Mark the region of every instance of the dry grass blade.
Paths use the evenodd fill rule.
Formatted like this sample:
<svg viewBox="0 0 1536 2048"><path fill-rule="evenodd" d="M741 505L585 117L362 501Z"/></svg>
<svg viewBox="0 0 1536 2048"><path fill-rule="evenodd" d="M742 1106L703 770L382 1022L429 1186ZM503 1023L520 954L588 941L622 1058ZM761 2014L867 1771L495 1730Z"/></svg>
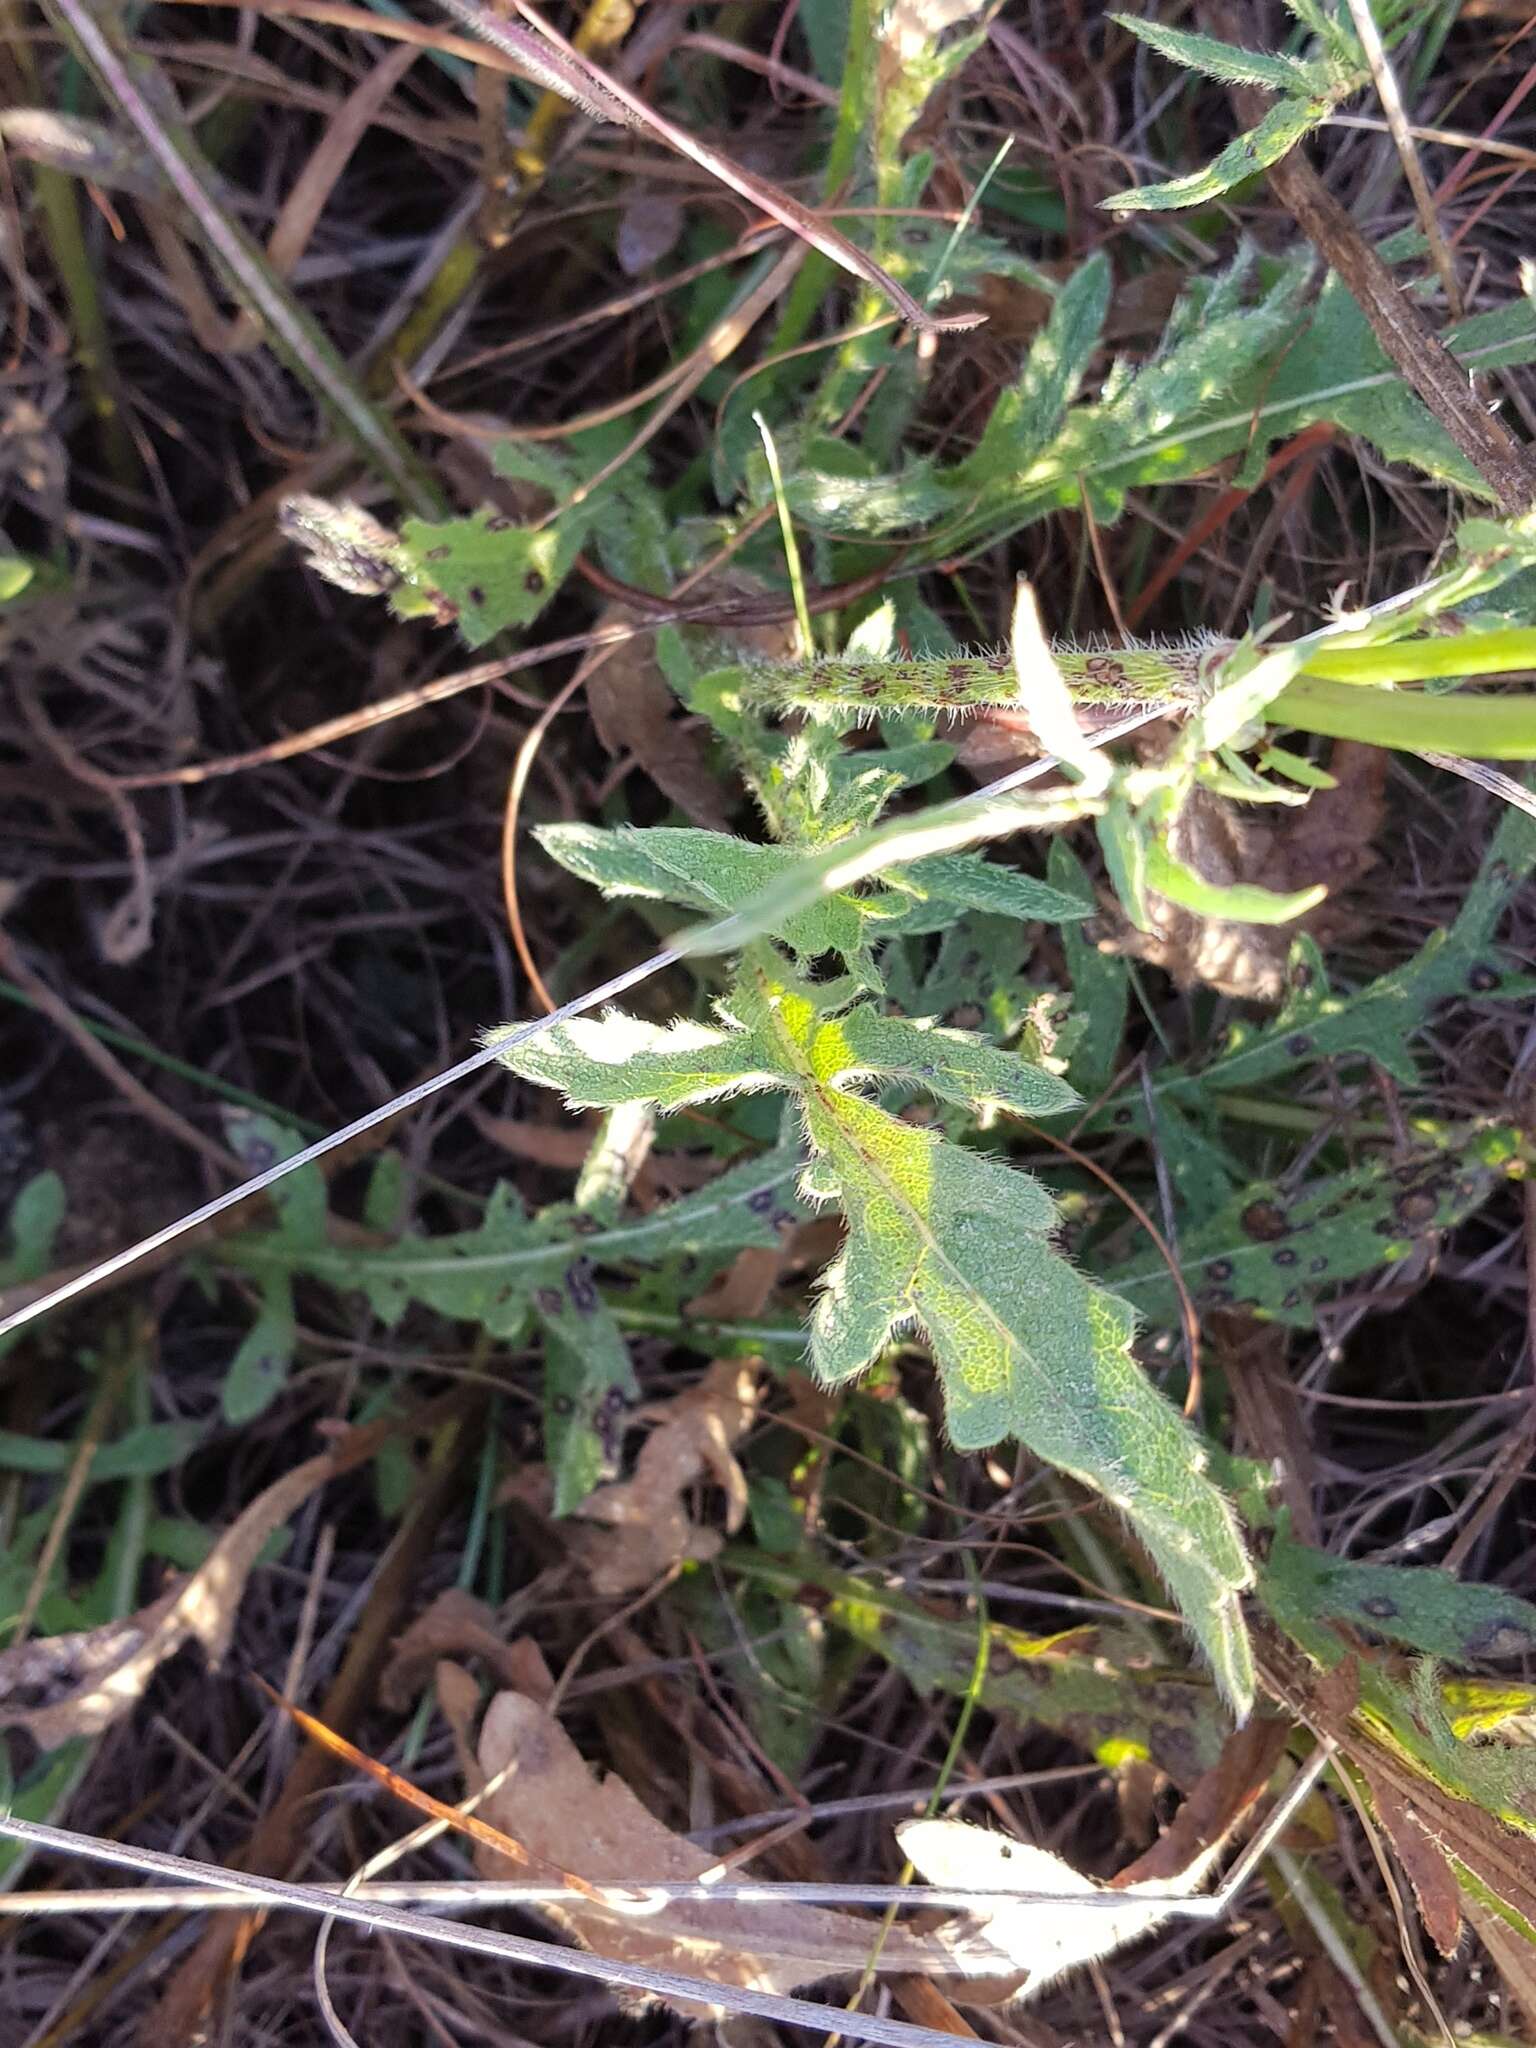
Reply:
<svg viewBox="0 0 1536 2048"><path fill-rule="evenodd" d="M1452 318L1461 318L1463 303L1452 254L1440 226L1435 203L1418 157L1399 87L1369 0L1348 0L1350 15L1367 60L1414 203Z"/></svg>
<svg viewBox="0 0 1536 2048"><path fill-rule="evenodd" d="M407 44L383 57L363 79L327 126L317 146L287 195L267 244L267 258L276 276L290 279L311 238L333 188L374 119L417 60L419 48ZM254 346L261 339L261 326L248 310L237 318L227 346L236 351Z"/></svg>
<svg viewBox="0 0 1536 2048"><path fill-rule="evenodd" d="M451 1924L373 1900L365 1900L156 1851L128 1846L0 1813L0 1835L47 1850L145 1872L165 1879L243 1892L254 1908L288 1908L357 1925L370 1932L387 1932L535 1968L546 1969L663 1999L717 2001L732 2010L784 2024L822 2029L834 2021L845 2038L877 2044L877 2048L950 2048L951 2035L866 2014L844 2015L839 2009L795 1998L715 1984L635 1963L617 1963L555 1944L476 1927Z"/></svg>
<svg viewBox="0 0 1536 2048"><path fill-rule="evenodd" d="M162 111L176 102L143 61L124 47L113 28L80 0L49 0L50 10L80 46L106 92L133 125L149 153L200 228L210 252L248 306L369 460L376 462L407 504L430 513L437 496L409 449L361 389L329 339L274 275L263 253L215 195L213 177L194 137L183 121Z"/></svg>
<svg viewBox="0 0 1536 2048"><path fill-rule="evenodd" d="M524 0L512 0L528 27L522 28L488 12L473 0L439 0L447 12L511 56L539 83L567 98L595 119L611 121L646 133L682 155L888 300L908 324L926 335L963 331L983 323L983 314L935 316L857 246L787 194L699 141L583 56Z"/></svg>

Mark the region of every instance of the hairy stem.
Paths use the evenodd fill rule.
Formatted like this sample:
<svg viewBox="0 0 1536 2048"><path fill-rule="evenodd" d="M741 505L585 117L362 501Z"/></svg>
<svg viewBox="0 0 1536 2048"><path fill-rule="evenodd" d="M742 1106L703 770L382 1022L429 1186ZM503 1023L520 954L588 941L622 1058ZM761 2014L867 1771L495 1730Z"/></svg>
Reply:
<svg viewBox="0 0 1536 2048"><path fill-rule="evenodd" d="M1331 737L1358 739L1386 747L1497 759L1536 759L1536 694L1431 696L1394 690L1391 685L1536 669L1536 630L1499 630L1354 649L1335 646L1319 653L1271 706L1271 723ZM1006 651L884 660L832 655L804 663L759 663L735 670L730 680L746 703L781 710L830 710L850 713L1020 711L1014 662ZM1058 666L1090 729L1110 716L1165 704L1172 715L1195 705L1209 686L1231 643L1215 640L1180 645L1054 650Z"/></svg>

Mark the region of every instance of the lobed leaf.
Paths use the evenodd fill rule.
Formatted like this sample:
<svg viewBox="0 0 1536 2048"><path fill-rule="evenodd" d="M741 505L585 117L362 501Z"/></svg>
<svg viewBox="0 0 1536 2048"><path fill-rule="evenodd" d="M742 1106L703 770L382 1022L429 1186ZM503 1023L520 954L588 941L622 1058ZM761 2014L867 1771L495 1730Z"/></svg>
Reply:
<svg viewBox="0 0 1536 2048"><path fill-rule="evenodd" d="M1103 1495L1127 1517L1159 1567L1228 1697L1242 1714L1252 1700L1252 1670L1238 1596L1252 1575L1231 1508L1207 1477L1199 1443L1128 1354L1134 1323L1129 1307L1086 1281L1048 1241L1057 1219L1051 1196L1030 1177L894 1118L836 1085L849 1066L836 1023L822 1021L808 992L763 979L748 1011L760 1039L773 1043L800 1093L809 1136L849 1222L844 1249L825 1273L811 1324L811 1355L818 1374L833 1385L862 1374L899 1329L920 1328L931 1346L944 1391L947 1426L958 1448L972 1451L1012 1437Z"/></svg>

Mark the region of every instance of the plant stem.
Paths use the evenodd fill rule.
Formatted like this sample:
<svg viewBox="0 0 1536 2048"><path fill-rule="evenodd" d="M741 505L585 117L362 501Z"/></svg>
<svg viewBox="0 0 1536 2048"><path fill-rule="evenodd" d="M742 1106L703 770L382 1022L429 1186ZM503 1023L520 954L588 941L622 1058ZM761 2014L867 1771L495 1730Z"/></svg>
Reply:
<svg viewBox="0 0 1536 2048"><path fill-rule="evenodd" d="M1309 676L1287 687L1269 707L1270 721L1324 736L1352 740L1413 752L1435 752L1475 759L1536 760L1536 695L1528 693L1503 697L1456 694L1430 696L1381 690L1366 692L1356 686Z"/></svg>

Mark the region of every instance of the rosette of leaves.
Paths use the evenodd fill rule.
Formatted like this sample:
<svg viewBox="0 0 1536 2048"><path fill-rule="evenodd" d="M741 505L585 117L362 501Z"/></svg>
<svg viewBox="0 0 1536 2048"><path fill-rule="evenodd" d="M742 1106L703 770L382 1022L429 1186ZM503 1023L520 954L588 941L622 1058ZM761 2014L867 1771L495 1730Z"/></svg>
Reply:
<svg viewBox="0 0 1536 2048"><path fill-rule="evenodd" d="M714 1022L658 1026L618 1013L565 1024L505 1052L506 1063L524 1077L559 1089L574 1108L643 1102L666 1110L751 1090L783 1090L797 1107L812 1154L802 1184L808 1199L838 1205L848 1222L844 1247L822 1275L808 1335L812 1365L825 1384L843 1384L860 1376L900 1331L921 1331L940 1374L948 1430L960 1450L978 1450L1010 1437L1095 1491L1125 1516L1172 1591L1222 1690L1240 1714L1252 1703L1252 1663L1239 1598L1252 1573L1231 1505L1207 1474L1205 1449L1132 1358L1133 1311L1080 1273L1051 1242L1058 1218L1053 1199L1032 1175L890 1113L875 1096L880 1087L922 1092L973 1111L1048 1116L1072 1107L1077 1096L1048 1066L928 1022L888 1016L841 983L813 987L797 978L769 944L753 946Z"/></svg>

